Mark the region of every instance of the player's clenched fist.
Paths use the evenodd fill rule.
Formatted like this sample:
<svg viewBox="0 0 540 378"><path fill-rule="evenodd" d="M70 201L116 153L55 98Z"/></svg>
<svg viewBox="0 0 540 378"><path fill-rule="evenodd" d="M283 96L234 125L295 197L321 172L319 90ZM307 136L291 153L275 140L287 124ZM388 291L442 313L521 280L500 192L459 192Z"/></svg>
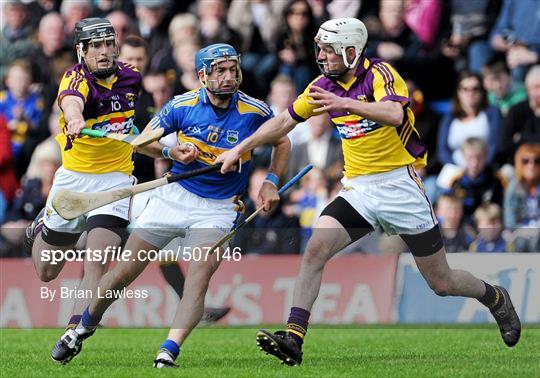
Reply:
<svg viewBox="0 0 540 378"><path fill-rule="evenodd" d="M236 147L232 149L224 152L217 157L214 164L223 163L221 170L222 174L235 170L235 165L240 158L240 154L237 152Z"/></svg>
<svg viewBox="0 0 540 378"><path fill-rule="evenodd" d="M258 196L258 200L257 207L264 205L264 212L270 211L276 206L280 199L277 189L275 185L267 181L265 181L262 186L259 192Z"/></svg>
<svg viewBox="0 0 540 378"><path fill-rule="evenodd" d="M175 160L184 164L188 164L194 161L198 157L199 151L197 147L190 143L183 143L185 144L178 145L170 149L169 154L171 158Z"/></svg>
<svg viewBox="0 0 540 378"><path fill-rule="evenodd" d="M67 123L67 128L65 134L68 136L79 137L81 133L81 132L86 126L85 120L76 118L71 120Z"/></svg>

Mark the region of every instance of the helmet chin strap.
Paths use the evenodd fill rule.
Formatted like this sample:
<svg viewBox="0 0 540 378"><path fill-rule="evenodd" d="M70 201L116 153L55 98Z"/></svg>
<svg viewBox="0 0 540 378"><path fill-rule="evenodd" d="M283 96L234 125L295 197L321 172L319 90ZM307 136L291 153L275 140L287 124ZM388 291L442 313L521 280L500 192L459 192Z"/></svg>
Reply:
<svg viewBox="0 0 540 378"><path fill-rule="evenodd" d="M99 69L92 71L92 73L96 78L101 79L105 79L111 76L115 73L117 65L115 60L112 67L105 69Z"/></svg>
<svg viewBox="0 0 540 378"><path fill-rule="evenodd" d="M217 98L221 100L226 100L230 99L233 95L237 91L239 86L238 81L237 82L237 86L232 90L228 91L224 91L212 89L210 87L208 84L209 83L208 76L204 71L203 69L204 80L200 79L199 80L208 91ZM216 81L217 83L217 80L213 80Z"/></svg>
<svg viewBox="0 0 540 378"><path fill-rule="evenodd" d="M117 65L116 59L117 55L113 55L113 63L112 67L104 69L96 69L92 71L90 70L86 61L84 52L83 48L84 46L82 42L79 45L79 49L77 49L77 55L79 63L83 63L88 70L92 73L92 75L99 79L106 79L113 75L116 71ZM96 60L96 67L97 65L97 58L93 58Z"/></svg>

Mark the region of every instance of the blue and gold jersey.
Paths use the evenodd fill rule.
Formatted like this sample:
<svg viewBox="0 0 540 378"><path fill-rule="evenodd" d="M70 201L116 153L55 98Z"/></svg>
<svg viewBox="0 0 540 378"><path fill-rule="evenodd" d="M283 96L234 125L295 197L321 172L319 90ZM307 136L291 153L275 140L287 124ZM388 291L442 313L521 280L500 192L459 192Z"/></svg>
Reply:
<svg viewBox="0 0 540 378"><path fill-rule="evenodd" d="M264 122L273 117L272 111L265 103L240 92L233 95L228 108L223 114L216 114L204 88L200 88L175 97L149 122L153 129L160 127L165 129L164 136L177 131L179 143L192 142L199 150L199 156L197 160L187 165L174 161L172 170L173 174L182 173L213 164L218 155L234 147L255 132ZM204 198L223 199L228 198L241 194L246 190L251 152L246 152L242 157L242 173L230 172L224 175L218 172L199 176L180 181L179 184L189 191Z"/></svg>

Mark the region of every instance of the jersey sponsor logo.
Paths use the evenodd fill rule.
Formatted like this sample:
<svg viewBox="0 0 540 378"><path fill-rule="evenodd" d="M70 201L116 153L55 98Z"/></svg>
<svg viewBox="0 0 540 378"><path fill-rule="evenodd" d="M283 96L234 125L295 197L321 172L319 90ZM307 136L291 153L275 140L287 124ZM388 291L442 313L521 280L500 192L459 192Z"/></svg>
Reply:
<svg viewBox="0 0 540 378"><path fill-rule="evenodd" d="M383 126L371 120L367 119L363 119L359 121L354 120L350 121L344 121L344 123L337 126L338 131L343 139L353 139L363 137L369 133Z"/></svg>
<svg viewBox="0 0 540 378"><path fill-rule="evenodd" d="M134 127L133 118L119 117L114 117L106 121L100 123L96 123L92 128L95 130L102 130L102 131L118 133L129 134L132 128Z"/></svg>
<svg viewBox="0 0 540 378"><path fill-rule="evenodd" d="M202 132L201 128L197 126L191 126L187 128L187 132L191 134L201 134Z"/></svg>
<svg viewBox="0 0 540 378"><path fill-rule="evenodd" d="M226 139L228 144L235 144L237 143L239 138L239 134L237 130L228 130L227 133Z"/></svg>

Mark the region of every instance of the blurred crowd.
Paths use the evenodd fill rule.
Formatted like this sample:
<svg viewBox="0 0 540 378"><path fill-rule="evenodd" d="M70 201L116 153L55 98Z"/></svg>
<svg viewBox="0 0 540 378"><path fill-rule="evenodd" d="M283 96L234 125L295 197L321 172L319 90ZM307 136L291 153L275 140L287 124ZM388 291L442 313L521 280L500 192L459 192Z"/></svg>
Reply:
<svg viewBox="0 0 540 378"><path fill-rule="evenodd" d="M197 0L193 1L143 0L2 0L0 44L0 256L20 256L23 231L44 205L56 170L61 164L60 151L53 137L61 131L58 125L59 109L55 99L63 72L76 63L72 29L77 21L90 16L107 17L115 28L120 49L120 59L141 69L144 89L136 105L136 124L140 129L175 95L200 87L194 68L194 55L202 46L218 42L231 43L242 55L243 81L241 91L266 101L277 115L319 74L315 60L313 39L320 24L330 18L356 16L366 24L369 34L366 57L380 57L391 63L406 80L418 130L429 151L428 166L419 170L440 222L448 252L539 252L540 244L540 0ZM292 144L288 178L310 162L316 167L285 197L273 212L260 215L235 241L245 253L272 254L301 253L321 210L340 191L343 163L340 140L327 115L320 115L298 125L290 135ZM254 210L258 189L265 178L272 148L265 146L255 150L246 201L247 214ZM348 247L345 252L396 253L407 251L399 237L376 233ZM168 169L168 161L135 155L135 173L140 183L162 176Z"/></svg>

